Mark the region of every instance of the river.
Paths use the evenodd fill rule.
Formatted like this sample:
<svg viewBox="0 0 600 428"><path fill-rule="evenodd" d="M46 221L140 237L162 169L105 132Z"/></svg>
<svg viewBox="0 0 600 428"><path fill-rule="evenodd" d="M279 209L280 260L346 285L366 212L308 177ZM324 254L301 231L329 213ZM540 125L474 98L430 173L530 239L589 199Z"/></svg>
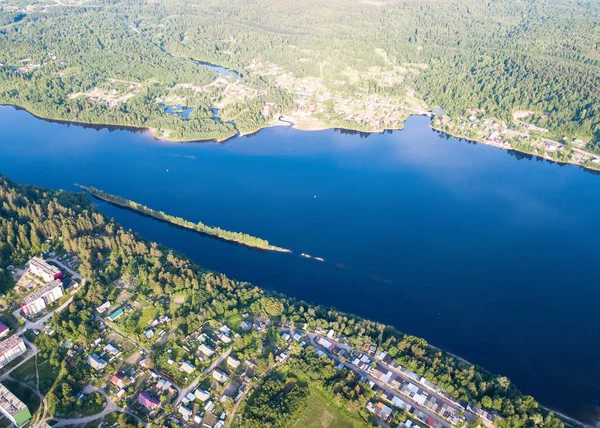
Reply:
<svg viewBox="0 0 600 428"><path fill-rule="evenodd" d="M597 235L600 223L600 176L573 166L562 166L534 158L452 138L432 131L426 117L410 117L403 131L369 135L337 130L304 132L284 127L267 128L252 136L234 138L224 144L178 144L154 140L148 133L51 123L9 107L0 108L0 172L17 181L59 189L77 190L75 183L93 186L176 216L268 239L272 244L292 249L294 254L261 252L209 238L97 201L99 209L145 237L174 248L209 268L272 290L390 324L507 377L546 406L589 421L600 400L600 290L596 268L600 245ZM299 257L300 252L323 258L325 262Z"/></svg>

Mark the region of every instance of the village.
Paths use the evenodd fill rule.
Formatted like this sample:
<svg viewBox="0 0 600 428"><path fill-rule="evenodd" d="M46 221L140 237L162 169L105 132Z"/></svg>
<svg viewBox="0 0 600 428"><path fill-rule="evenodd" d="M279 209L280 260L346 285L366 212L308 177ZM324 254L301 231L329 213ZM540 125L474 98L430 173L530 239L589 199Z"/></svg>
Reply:
<svg viewBox="0 0 600 428"><path fill-rule="evenodd" d="M559 142L547 137L548 129L537 126L518 120L519 116L517 112L513 121L509 123L492 117L487 117L474 109L467 118L460 117L454 118L445 114L435 115L432 122L432 128L459 137L493 146L499 148L510 150L515 150L539 156L553 161L576 164L592 169L600 169L600 156L585 150L588 142L580 138L571 138L563 137Z"/></svg>
<svg viewBox="0 0 600 428"><path fill-rule="evenodd" d="M262 315L239 314L225 322L208 320L183 338L171 340L169 336L177 336L177 323L154 306L137 292L139 284L134 278L123 278L116 281L103 303L93 308L99 329L88 345L68 343L67 364L85 371L87 384L76 396L76 400L85 400L88 394L100 394L105 400L103 408L98 414L58 422L74 424L102 417L112 411L122 411L144 424L168 421L183 426L207 428L229 427L240 404L259 384L266 374L296 355L299 349L313 347L321 358L331 358L339 370L352 370L377 393L365 408L378 418L382 426L434 428L464 427L469 422L479 418L487 428L491 428L499 416L460 402L428 380L403 367L374 345L366 344L360 349L354 349L333 330L303 328ZM36 355L35 339L38 334L54 334L48 323L54 312L64 310L85 281L77 272L78 258L73 252L58 256L53 252L29 260L24 269L9 268L17 284L20 302L13 314L20 326L14 330L0 323L0 368L10 366L9 370L0 373L0 380L10 378L10 373ZM0 412L13 424L19 427L31 422L32 415L26 405L4 386L0 384ZM234 341L259 338L260 352L241 354L235 351ZM275 356L267 370L258 370L265 350ZM47 421L38 415L35 426L46 426ZM401 423L392 424L399 412L405 415Z"/></svg>

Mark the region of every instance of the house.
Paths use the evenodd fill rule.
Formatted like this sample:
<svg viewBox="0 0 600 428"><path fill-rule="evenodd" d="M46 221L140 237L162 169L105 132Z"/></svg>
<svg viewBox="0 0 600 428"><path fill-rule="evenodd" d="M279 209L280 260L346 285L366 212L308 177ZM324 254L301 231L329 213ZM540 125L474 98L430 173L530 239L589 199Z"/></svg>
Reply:
<svg viewBox="0 0 600 428"><path fill-rule="evenodd" d="M153 410L160 405L160 401L155 397L148 391L144 391L139 394L138 399L138 403L139 403L147 409L151 411Z"/></svg>
<svg viewBox="0 0 600 428"><path fill-rule="evenodd" d="M157 383L155 386L156 388L161 390L164 391L170 391L172 388L172 383L166 379L162 378L157 382Z"/></svg>
<svg viewBox="0 0 600 428"><path fill-rule="evenodd" d="M300 340L302 337L302 333L297 331L297 332L294 333L293 338L296 342L300 341Z"/></svg>
<svg viewBox="0 0 600 428"><path fill-rule="evenodd" d="M178 410L179 412L186 421L189 420L193 413L192 410L182 405L181 405Z"/></svg>
<svg viewBox="0 0 600 428"><path fill-rule="evenodd" d="M123 315L124 311L122 308L120 308L112 313L107 317L109 321L113 322Z"/></svg>
<svg viewBox="0 0 600 428"><path fill-rule="evenodd" d="M111 380L112 383L120 388L124 388L126 385L125 378L126 380L126 374L122 371L120 371L112 377Z"/></svg>
<svg viewBox="0 0 600 428"><path fill-rule="evenodd" d="M107 311L110 307L111 305L109 301L106 301L101 305L96 308L96 311L102 314Z"/></svg>
<svg viewBox="0 0 600 428"><path fill-rule="evenodd" d="M330 329L327 334L327 337L331 339L334 339L335 337L335 333L333 329Z"/></svg>
<svg viewBox="0 0 600 428"><path fill-rule="evenodd" d="M151 339L154 335L154 334L153 330L149 329L145 331L144 334L145 335L147 339Z"/></svg>
<svg viewBox="0 0 600 428"><path fill-rule="evenodd" d="M190 374L194 372L195 370L195 366L192 365L191 362L187 361L185 361L181 364L180 369L180 371Z"/></svg>
<svg viewBox="0 0 600 428"><path fill-rule="evenodd" d="M250 323L246 321L242 321L240 325L240 328L241 326L242 330L247 331L251 330L252 327Z"/></svg>
<svg viewBox="0 0 600 428"><path fill-rule="evenodd" d="M219 382L221 383L225 383L229 378L229 375L218 368L213 371L213 378Z"/></svg>
<svg viewBox="0 0 600 428"><path fill-rule="evenodd" d="M282 336L281 336L284 341L287 342L290 340L290 335L287 333L283 333Z"/></svg>
<svg viewBox="0 0 600 428"><path fill-rule="evenodd" d="M226 333L222 333L217 337L224 343L230 343L232 340L229 335L225 334Z"/></svg>
<svg viewBox="0 0 600 428"><path fill-rule="evenodd" d="M208 391L197 388L194 394L196 398L201 401L204 402L210 398L210 394Z"/></svg>
<svg viewBox="0 0 600 428"><path fill-rule="evenodd" d="M214 354L214 350L212 348L205 344L201 344L198 348L199 351L203 354L208 357L212 356Z"/></svg>
<svg viewBox="0 0 600 428"><path fill-rule="evenodd" d="M31 419L31 415L27 406L9 390L4 385L0 384L0 412L13 424L17 427L22 427Z"/></svg>
<svg viewBox="0 0 600 428"><path fill-rule="evenodd" d="M318 341L317 339L317 343L328 350L333 348L334 346L332 343L322 337L319 337Z"/></svg>
<svg viewBox="0 0 600 428"><path fill-rule="evenodd" d="M108 344L104 347L103 351L113 356L117 356L121 353L117 348L110 344Z"/></svg>
<svg viewBox="0 0 600 428"><path fill-rule="evenodd" d="M92 355L88 356L88 361L87 359L88 364L96 370L98 371L102 370L107 366L107 362L96 354L90 354Z"/></svg>
<svg viewBox="0 0 600 428"><path fill-rule="evenodd" d="M231 356L228 356L227 359L227 365L228 365L235 369L236 368L240 365L240 361L237 359Z"/></svg>

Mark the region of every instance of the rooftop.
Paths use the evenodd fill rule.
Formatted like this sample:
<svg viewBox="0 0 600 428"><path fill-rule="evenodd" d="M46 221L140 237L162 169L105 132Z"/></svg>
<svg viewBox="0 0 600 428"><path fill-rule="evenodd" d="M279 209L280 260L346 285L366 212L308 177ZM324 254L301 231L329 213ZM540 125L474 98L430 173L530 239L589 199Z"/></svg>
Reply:
<svg viewBox="0 0 600 428"><path fill-rule="evenodd" d="M58 287L62 287L62 281L56 279L45 285L37 291L27 296L22 300L22 304L27 305L38 299L50 291Z"/></svg>
<svg viewBox="0 0 600 428"><path fill-rule="evenodd" d="M0 355L15 347L20 345L23 341L21 337L17 335L12 335L0 343Z"/></svg>
<svg viewBox="0 0 600 428"><path fill-rule="evenodd" d="M38 257L34 257L29 261L29 265L35 267L48 274L53 276L57 274L60 274L62 272L57 268L49 264L44 260L43 259Z"/></svg>
<svg viewBox="0 0 600 428"><path fill-rule="evenodd" d="M31 415L26 405L3 385L0 383L0 407L2 407L6 413L10 414L15 420L20 427L31 418Z"/></svg>

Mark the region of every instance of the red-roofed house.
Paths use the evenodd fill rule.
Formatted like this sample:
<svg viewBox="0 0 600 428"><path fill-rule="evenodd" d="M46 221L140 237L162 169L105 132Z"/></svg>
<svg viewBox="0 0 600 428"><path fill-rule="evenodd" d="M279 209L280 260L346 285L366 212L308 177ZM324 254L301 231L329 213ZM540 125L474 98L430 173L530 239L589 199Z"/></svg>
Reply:
<svg viewBox="0 0 600 428"><path fill-rule="evenodd" d="M120 388L124 388L126 384L124 380L126 376L124 372L120 371L112 377L111 382Z"/></svg>

